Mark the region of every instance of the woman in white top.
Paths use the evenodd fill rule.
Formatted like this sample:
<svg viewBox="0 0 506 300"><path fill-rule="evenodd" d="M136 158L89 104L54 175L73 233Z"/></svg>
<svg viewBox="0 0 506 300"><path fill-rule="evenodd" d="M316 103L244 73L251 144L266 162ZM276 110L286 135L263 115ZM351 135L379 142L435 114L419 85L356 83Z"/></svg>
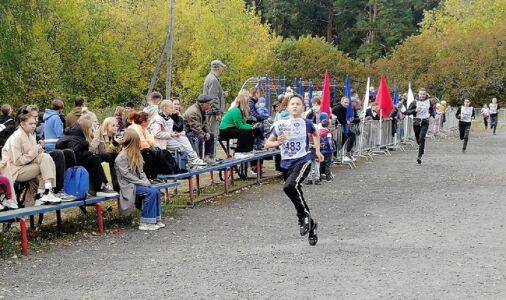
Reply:
<svg viewBox="0 0 506 300"><path fill-rule="evenodd" d="M459 107L456 113L456 118L459 119L459 127L460 139L463 140L463 145L462 152L465 153L469 137L469 132L471 127L471 123L475 116L474 107L470 106L471 102L469 99L465 99L463 106Z"/></svg>

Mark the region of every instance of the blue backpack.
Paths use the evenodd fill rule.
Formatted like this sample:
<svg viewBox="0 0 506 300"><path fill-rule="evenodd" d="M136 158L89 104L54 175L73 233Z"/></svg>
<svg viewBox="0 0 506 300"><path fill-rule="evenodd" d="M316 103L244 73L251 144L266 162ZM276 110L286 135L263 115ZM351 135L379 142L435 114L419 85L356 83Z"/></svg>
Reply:
<svg viewBox="0 0 506 300"><path fill-rule="evenodd" d="M89 174L85 168L80 166L76 166L78 167L69 168L65 171L64 184L64 190L66 194L71 195L76 197L76 200L83 200L86 198L89 187Z"/></svg>

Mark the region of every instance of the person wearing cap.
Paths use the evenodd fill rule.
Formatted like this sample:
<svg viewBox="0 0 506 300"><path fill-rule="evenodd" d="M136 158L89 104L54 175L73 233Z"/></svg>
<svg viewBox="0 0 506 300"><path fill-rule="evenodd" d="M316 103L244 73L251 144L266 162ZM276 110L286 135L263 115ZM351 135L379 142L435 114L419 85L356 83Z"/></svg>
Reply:
<svg viewBox="0 0 506 300"><path fill-rule="evenodd" d="M212 98L211 108L208 113L209 117L209 126L210 132L216 136L218 135L218 128L225 110L225 101L226 93L224 92L219 79L223 71L223 68L227 66L219 60L215 60L211 62L211 70L205 79L203 87L203 94Z"/></svg>
<svg viewBox="0 0 506 300"><path fill-rule="evenodd" d="M206 116L206 113L211 110L213 98L210 96L204 94L199 96L197 102L188 108L183 115L183 118L185 122L187 136L194 150L195 150L201 158L204 151L208 163L212 163L214 159L214 136L210 131ZM202 149L202 144L205 144L204 149Z"/></svg>

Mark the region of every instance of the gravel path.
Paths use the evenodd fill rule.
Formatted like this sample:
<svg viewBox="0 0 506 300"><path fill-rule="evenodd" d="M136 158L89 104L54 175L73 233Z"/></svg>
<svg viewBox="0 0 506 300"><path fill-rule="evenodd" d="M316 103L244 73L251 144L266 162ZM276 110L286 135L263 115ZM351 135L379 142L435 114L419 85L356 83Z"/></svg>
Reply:
<svg viewBox="0 0 506 300"><path fill-rule="evenodd" d="M423 166L416 165L414 151L396 152L390 157L377 157L374 162L362 163L357 170L338 169L335 181L318 187L306 186L308 202L320 224L319 244L311 248L305 238L300 237L292 205L283 194L279 184L265 184L242 193L232 200L184 211L181 219L167 221L167 228L155 233L126 230L119 237L112 235L91 238L72 246L60 246L48 253L36 254L18 264L0 263L0 298L210 298L230 299L241 298L353 298L357 299L400 298L430 299L437 298L477 298L506 299L506 133L492 137L473 133L466 155L460 153L460 141L452 139L436 142L430 140Z"/></svg>

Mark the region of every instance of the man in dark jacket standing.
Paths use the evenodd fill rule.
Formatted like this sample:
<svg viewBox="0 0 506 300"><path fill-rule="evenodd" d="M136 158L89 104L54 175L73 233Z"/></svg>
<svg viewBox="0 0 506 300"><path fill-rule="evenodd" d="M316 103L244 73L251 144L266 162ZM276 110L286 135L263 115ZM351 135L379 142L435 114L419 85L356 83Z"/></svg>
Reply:
<svg viewBox="0 0 506 300"><path fill-rule="evenodd" d="M357 114L353 113L355 117L351 120L347 120L346 116L346 112L349 105L351 105L349 98L343 97L340 102L335 106L334 106L332 110L332 114L336 116L339 123L342 127L342 142L343 146L347 141L346 148L346 157L351 160L353 160L352 153L351 154L356 138L356 134L351 130L349 130L351 124L358 124L360 121Z"/></svg>

